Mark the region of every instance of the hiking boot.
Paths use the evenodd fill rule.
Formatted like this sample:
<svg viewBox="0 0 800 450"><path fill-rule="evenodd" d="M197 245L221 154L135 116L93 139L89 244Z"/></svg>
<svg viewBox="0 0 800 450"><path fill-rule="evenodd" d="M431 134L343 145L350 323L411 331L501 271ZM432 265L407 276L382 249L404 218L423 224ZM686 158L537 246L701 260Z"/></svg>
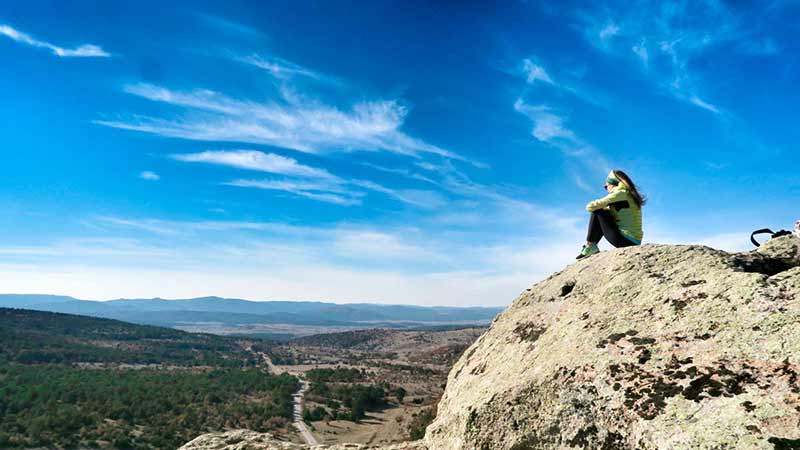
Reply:
<svg viewBox="0 0 800 450"><path fill-rule="evenodd" d="M576 258L577 259L585 258L594 254L599 253L599 249L597 245L593 244L589 246L584 245L580 253Z"/></svg>

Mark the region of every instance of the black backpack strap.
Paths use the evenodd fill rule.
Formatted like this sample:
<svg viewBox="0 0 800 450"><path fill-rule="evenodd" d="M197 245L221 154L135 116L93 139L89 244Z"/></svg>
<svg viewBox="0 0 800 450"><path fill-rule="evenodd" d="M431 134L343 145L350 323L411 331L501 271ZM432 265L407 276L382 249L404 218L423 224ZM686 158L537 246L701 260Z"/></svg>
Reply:
<svg viewBox="0 0 800 450"><path fill-rule="evenodd" d="M763 228L755 231L751 234L750 239L753 244L757 247L761 245L755 240L754 236L758 234L761 234L768 233L771 235L775 234L774 233L771 229L767 228Z"/></svg>

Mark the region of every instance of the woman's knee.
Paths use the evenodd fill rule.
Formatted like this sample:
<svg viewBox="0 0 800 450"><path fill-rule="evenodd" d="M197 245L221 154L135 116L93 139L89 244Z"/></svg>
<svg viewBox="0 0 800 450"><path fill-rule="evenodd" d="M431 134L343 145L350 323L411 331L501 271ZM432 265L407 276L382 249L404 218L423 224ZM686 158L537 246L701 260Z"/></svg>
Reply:
<svg viewBox="0 0 800 450"><path fill-rule="evenodd" d="M612 217L610 212L607 210L603 209L599 209L591 212L592 216L594 216L600 218L604 218L604 219Z"/></svg>

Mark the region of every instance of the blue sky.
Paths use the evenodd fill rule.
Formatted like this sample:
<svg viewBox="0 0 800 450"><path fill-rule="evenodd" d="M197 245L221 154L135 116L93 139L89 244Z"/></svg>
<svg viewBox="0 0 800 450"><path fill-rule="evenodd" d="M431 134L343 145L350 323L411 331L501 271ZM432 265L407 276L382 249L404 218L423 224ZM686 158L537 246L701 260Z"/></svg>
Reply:
<svg viewBox="0 0 800 450"><path fill-rule="evenodd" d="M645 242L708 244L729 250L746 249L748 231L765 226L787 228L800 217L798 47L800 7L793 2L760 2L758 7L732 2L550 2L171 2L30 2L0 3L0 129L3 175L0 179L1 291L68 294L86 298L224 296L257 299L304 299L450 305L503 305L526 287L570 262L580 247L587 218L583 205L601 194L604 176L611 167L626 170L650 197L645 212Z"/></svg>

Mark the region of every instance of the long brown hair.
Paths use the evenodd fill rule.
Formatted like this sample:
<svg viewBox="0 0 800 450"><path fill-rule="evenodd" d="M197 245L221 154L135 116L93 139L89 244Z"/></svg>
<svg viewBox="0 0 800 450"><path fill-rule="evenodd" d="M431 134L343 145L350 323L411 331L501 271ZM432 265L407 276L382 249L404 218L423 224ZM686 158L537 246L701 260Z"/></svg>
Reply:
<svg viewBox="0 0 800 450"><path fill-rule="evenodd" d="M636 186L629 176L621 170L616 169L612 171L615 177L621 181L628 189L629 192L633 198L638 207L640 208L646 204L647 198L638 191Z"/></svg>

